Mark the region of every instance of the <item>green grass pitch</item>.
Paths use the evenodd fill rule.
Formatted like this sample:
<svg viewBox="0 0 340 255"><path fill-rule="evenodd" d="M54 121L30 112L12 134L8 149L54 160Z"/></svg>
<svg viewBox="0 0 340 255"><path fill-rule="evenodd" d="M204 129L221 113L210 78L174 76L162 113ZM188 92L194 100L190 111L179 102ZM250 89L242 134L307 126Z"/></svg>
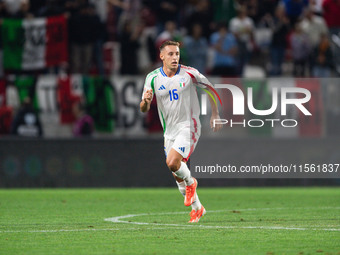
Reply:
<svg viewBox="0 0 340 255"><path fill-rule="evenodd" d="M0 254L8 255L13 254L42 254L46 255L61 254L229 254L340 254L340 188L198 188L200 198L207 210L207 215L197 224L188 224L190 209L183 205L183 198L175 187L173 188L133 189L0 189ZM110 217L112 221L104 221Z"/></svg>

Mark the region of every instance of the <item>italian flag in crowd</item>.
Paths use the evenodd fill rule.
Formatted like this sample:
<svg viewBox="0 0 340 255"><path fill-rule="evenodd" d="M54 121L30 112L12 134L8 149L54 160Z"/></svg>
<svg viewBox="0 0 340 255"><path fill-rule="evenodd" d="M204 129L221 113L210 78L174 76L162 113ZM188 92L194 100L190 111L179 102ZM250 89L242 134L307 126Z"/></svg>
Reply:
<svg viewBox="0 0 340 255"><path fill-rule="evenodd" d="M14 82L17 92L18 99L21 103L27 97L32 98L35 110L49 115L58 114L59 118L60 124L72 124L75 120L73 109L74 104L82 99L82 101L89 115L94 119L96 130L100 132L113 132L115 127L116 109L116 96L115 91L109 79L103 77L99 77L76 75L55 77L57 76L41 76L37 78L33 76L17 76ZM0 96L5 93L5 85L0 82Z"/></svg>
<svg viewBox="0 0 340 255"><path fill-rule="evenodd" d="M58 65L63 62L66 62L68 58L67 45L68 38L66 17L62 16L55 16L57 17L26 19L4 19L2 25L2 39L4 55L3 56L4 68L8 70L35 70Z"/></svg>

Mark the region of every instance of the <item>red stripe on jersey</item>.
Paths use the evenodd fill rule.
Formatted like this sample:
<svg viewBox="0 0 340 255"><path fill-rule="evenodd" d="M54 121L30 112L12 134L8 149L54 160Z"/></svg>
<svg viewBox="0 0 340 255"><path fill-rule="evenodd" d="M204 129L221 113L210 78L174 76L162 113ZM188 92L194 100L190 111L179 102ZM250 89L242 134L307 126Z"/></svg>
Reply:
<svg viewBox="0 0 340 255"><path fill-rule="evenodd" d="M190 70L198 72L198 70L194 68L188 66L182 65L181 64L181 68Z"/></svg>
<svg viewBox="0 0 340 255"><path fill-rule="evenodd" d="M187 72L191 78L194 84L200 84L205 86L211 89L213 92L217 97L221 105L222 105L222 102L220 97L217 92L214 88L214 87L208 84L202 83L203 82L198 82L195 76L192 74L188 72Z"/></svg>
<svg viewBox="0 0 340 255"><path fill-rule="evenodd" d="M186 162L188 161L195 147L195 143L197 142L197 139L195 135L197 132L197 122L195 118L192 118L193 122L194 122L194 126L195 132L191 132L192 136L191 137L193 143L190 149L190 151L187 158L183 158L183 161Z"/></svg>
<svg viewBox="0 0 340 255"><path fill-rule="evenodd" d="M192 118L194 125L195 133L197 133L197 122L195 118Z"/></svg>

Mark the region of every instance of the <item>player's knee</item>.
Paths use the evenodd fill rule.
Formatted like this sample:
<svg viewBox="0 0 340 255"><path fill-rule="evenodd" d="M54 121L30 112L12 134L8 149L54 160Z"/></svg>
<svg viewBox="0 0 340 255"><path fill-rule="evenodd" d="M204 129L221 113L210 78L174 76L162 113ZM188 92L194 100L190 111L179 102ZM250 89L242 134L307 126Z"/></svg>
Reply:
<svg viewBox="0 0 340 255"><path fill-rule="evenodd" d="M177 171L180 167L180 161L179 161L175 159L168 159L167 158L166 163L169 169L173 172Z"/></svg>

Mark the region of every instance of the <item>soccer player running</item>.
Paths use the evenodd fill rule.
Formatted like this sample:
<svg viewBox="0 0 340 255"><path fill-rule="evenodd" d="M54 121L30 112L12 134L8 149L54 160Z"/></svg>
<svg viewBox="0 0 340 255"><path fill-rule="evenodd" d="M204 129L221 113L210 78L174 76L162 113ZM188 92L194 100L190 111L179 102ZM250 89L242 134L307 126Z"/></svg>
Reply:
<svg viewBox="0 0 340 255"><path fill-rule="evenodd" d="M185 198L184 203L185 206L192 206L192 210L190 214L190 223L197 222L203 217L206 211L200 201L196 191L197 185L197 180L192 176L186 163L194 150L199 138L201 125L199 120L200 110L196 85L215 92L211 83L201 74L196 69L179 64L180 54L178 42L170 41L165 41L160 47L160 58L164 65L148 74L145 81L140 109L143 113L149 111L151 102L154 95L156 95L159 118L163 127L164 133L164 149L166 156L166 163L176 180L179 190ZM210 123L211 128L215 131L220 129L221 125L213 126L213 119L220 119L217 106L213 99L209 98L212 111Z"/></svg>

